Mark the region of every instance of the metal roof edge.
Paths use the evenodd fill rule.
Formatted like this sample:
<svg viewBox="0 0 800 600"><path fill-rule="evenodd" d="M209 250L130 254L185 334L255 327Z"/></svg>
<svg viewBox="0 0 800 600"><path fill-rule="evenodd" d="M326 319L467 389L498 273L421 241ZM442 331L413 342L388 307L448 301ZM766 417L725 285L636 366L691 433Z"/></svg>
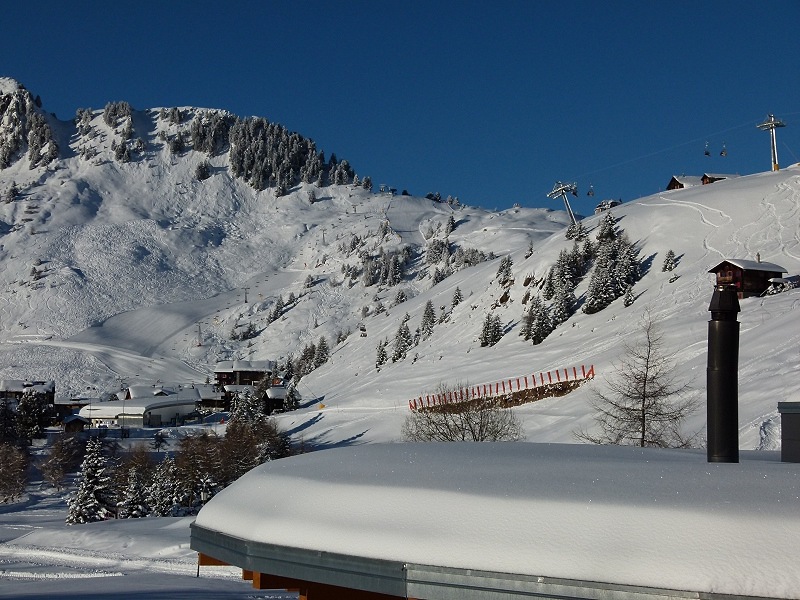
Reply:
<svg viewBox="0 0 800 600"><path fill-rule="evenodd" d="M748 596L723 593L690 591L539 576L427 565L341 554L311 549L283 546L238 538L191 523L191 549L249 571L406 598L423 598L427 600L515 600L525 598L547 600L778 600L770 597Z"/></svg>

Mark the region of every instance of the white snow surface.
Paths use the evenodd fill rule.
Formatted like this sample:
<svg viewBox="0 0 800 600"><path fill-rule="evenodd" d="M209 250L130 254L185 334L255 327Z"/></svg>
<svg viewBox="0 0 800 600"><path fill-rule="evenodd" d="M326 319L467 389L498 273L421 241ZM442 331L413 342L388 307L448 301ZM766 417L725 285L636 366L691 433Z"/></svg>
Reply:
<svg viewBox="0 0 800 600"><path fill-rule="evenodd" d="M707 464L704 451L556 444L489 443L410 443L364 445L299 456L258 466L215 497L198 513L197 524L238 538L294 547L421 564L683 590L787 598L796 598L800 585L800 572L796 564L797 541L800 536L800 465L779 462L778 452L747 452L739 464Z"/></svg>
<svg viewBox="0 0 800 600"><path fill-rule="evenodd" d="M207 156L190 150L174 158L158 139L160 131L176 132L152 110L134 112L135 135L144 137L148 149L129 164L114 161L110 144L115 135L96 110L90 138L78 136L72 123L51 121L67 157L43 168L29 169L25 157L0 173L0 194L16 183L21 195L12 202L0 204L0 379L54 379L59 398L90 394L104 397L124 384L148 384L158 380L200 384L220 360L278 360L325 335L331 346L331 360L301 380L302 408L279 417L279 424L297 441L315 450L398 441L410 399L432 392L441 384L481 384L558 368L593 364L599 377L565 397L544 400L516 408L529 442L569 444L576 430L593 428L591 394L613 375L626 342L635 342L645 310L657 319L665 334L666 349L676 353L678 379L702 402L705 396L708 306L713 280L707 269L727 258L769 261L787 269L789 278L800 274L800 170L798 166L662 193L615 207L612 212L645 261L645 277L634 287L635 303L626 309L619 300L595 315L578 312L536 347L518 337L525 278L541 279L561 251L573 245L563 237L568 219L563 211L522 208L497 213L471 207L456 208L419 198L374 194L347 186L317 188L318 203L308 204L306 184L277 199L270 190L257 192L227 174L227 154L209 158L213 177L197 182L193 169ZM739 370L739 437L742 450L774 451L780 449L779 401L800 399L798 365L800 289L742 301ZM383 246L394 250L406 243L422 245L431 230L438 236L451 214L457 223L450 242L496 254L498 259L465 269L432 286L430 269L420 257L412 268L421 275L400 284L410 300L392 307L397 288L380 289L347 282L341 267L360 264L356 253L338 249L355 234L366 240L360 249L375 251L378 225L387 218L391 232ZM448 314L405 360L374 368L378 341L393 338L406 312L413 332L428 300ZM771 560L786 549L779 532L758 529L759 519L745 519L735 548L775 546ZM507 332L496 346L481 348L477 338L489 309L499 315ZM742 477L759 466L776 470L764 485L785 491L778 474L787 475L766 453L742 462ZM512 256L514 281L507 304L497 305L503 291L494 279L501 255ZM266 320L280 293L285 302L290 292L300 300L273 324ZM231 329L253 323L262 333L248 342L230 341ZM430 502L453 498L451 489L432 486L418 492ZM703 409L685 422L686 432L706 432ZM670 248L678 256L673 273L660 272L664 256ZM325 494L305 514L311 523L320 518ZM492 502L523 504L496 487ZM98 153L88 161L77 155L82 145L91 143ZM607 457L606 449L590 447L565 451ZM321 451L286 463L332 459ZM338 329L356 332L339 345L332 344ZM450 312L449 307L457 285L465 300ZM603 536L587 538L602 559ZM687 509L681 512L697 529L702 519ZM538 443L509 452L542 452ZM520 189L531 198L544 198L544 191ZM650 504L629 511L642 520ZM583 223L592 231L600 219L591 215ZM516 519L530 516L514 514L503 528L510 532ZM780 579L764 589L782 589L787 580ZM198 109L186 108L186 128ZM535 523L546 534L553 525L544 521ZM690 459L666 460L674 469ZM147 531L149 520L128 525ZM586 290L586 279L575 290L579 299ZM380 495L393 506L388 485ZM315 282L309 291L303 283L310 274ZM253 474L258 479L281 462ZM547 485L559 486L560 470ZM54 534L51 544L57 547L64 539ZM669 520L671 511L652 513ZM389 310L376 312L379 300ZM360 322L368 336L357 335Z"/></svg>
<svg viewBox="0 0 800 600"><path fill-rule="evenodd" d="M282 591L254 590L248 581L242 581L241 570L230 567L202 567L197 578L197 554L189 548L189 527L192 517L115 520L68 527L64 522L67 510L63 495L33 485L22 502L0 505L0 598L37 600L48 599L115 600L121 598L145 598L151 600L259 600L296 598L297 594Z"/></svg>

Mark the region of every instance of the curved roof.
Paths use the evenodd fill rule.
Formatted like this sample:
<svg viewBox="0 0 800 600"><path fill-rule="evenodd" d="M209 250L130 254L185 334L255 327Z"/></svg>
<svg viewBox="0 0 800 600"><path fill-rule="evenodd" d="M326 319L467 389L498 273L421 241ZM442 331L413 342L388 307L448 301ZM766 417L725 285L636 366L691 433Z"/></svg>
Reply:
<svg viewBox="0 0 800 600"><path fill-rule="evenodd" d="M796 565L797 541L800 537L800 465L778 462L778 453L744 452L740 464L707 463L705 451L517 443L464 443L422 444L401 443L357 446L311 453L260 465L213 498L199 513L192 532L192 547L205 553L221 547L225 558L248 556L246 569L272 568L269 573L281 575L280 556L290 552L313 564L318 556L349 557L369 572L372 560L384 565L428 565L427 571L455 570L465 576L475 570L503 573L520 581L544 577L666 589L791 598L800 587L800 572ZM256 546L265 553L261 558L250 556Z"/></svg>

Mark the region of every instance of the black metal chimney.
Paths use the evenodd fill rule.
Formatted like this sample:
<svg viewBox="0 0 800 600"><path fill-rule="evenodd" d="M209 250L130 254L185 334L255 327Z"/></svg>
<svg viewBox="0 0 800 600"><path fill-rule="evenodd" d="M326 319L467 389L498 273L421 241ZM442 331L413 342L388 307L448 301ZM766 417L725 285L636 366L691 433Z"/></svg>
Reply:
<svg viewBox="0 0 800 600"><path fill-rule="evenodd" d="M732 285L717 285L714 290L709 308L711 319L709 323L707 381L707 452L708 462L739 462L738 417L738 357L740 324L737 319L737 314L740 310L736 288Z"/></svg>

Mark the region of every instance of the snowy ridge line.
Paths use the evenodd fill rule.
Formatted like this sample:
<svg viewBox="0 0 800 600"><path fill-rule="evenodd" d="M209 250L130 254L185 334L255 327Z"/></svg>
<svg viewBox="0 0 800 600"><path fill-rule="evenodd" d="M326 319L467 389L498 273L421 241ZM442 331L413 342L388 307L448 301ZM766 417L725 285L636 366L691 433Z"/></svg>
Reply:
<svg viewBox="0 0 800 600"><path fill-rule="evenodd" d="M573 383L593 379L595 375L593 364L588 367L580 365L580 376L577 367L566 368L538 373L538 380L535 372L530 377L526 375L468 387L437 394L431 394L408 400L409 409L413 411L426 408L488 399L507 394L569 382ZM570 370L573 375L570 379Z"/></svg>

